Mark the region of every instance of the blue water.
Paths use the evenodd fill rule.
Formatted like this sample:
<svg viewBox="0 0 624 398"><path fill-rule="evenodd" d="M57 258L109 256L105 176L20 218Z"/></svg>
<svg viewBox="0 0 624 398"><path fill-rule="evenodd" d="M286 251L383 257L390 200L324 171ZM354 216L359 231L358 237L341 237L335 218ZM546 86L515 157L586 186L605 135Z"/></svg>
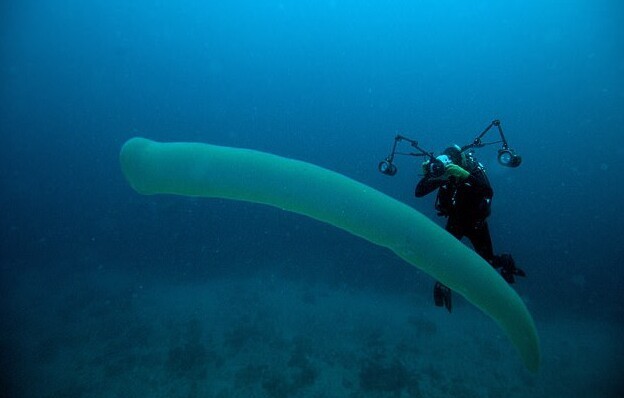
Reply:
<svg viewBox="0 0 624 398"><path fill-rule="evenodd" d="M1 202L0 333L0 397L624 397L622 331L624 232L622 169L624 165L624 6L617 1L283 1L228 1L8 0L0 5L0 150ZM376 171L397 133L416 139L425 149L438 152L451 143L468 144L494 119L500 119L509 143L524 159L514 170L496 164L496 145L478 149L477 155L487 168L495 193L490 226L496 252L510 251L528 275L514 286L533 314L542 343L543 365L536 375L525 370L518 355L497 325L456 294L453 314L434 307L431 296L432 279L384 249L317 221L259 205L215 199L139 195L130 188L119 170L118 151L125 140L137 135L164 141L196 141L261 150L314 163L352 177L406 203L443 225L433 209L433 197L413 198L421 160L407 156L396 158L399 173L391 178ZM484 140L497 139L494 130Z"/></svg>

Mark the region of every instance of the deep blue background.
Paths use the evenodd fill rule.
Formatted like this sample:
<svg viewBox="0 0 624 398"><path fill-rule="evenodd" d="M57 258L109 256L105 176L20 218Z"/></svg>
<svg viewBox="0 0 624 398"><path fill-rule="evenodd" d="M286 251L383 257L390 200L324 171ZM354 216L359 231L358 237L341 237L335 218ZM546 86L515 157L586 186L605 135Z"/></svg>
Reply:
<svg viewBox="0 0 624 398"><path fill-rule="evenodd" d="M187 140L258 149L319 164L373 186L433 217L433 198L416 200L412 195L419 167L416 159L398 158L399 173L391 179L376 172L377 162L387 155L396 132L418 139L423 146L438 151L453 142L465 145L495 118L500 119L510 142L525 159L520 169L504 169L495 163L495 148L484 148L477 154L487 167L496 193L491 226L496 251L511 251L530 277L516 285L538 316L584 313L585 317L621 317L623 194L621 173L624 155L621 143L624 121L624 7L617 1L470 1L222 1L21 1L4 1L0 7L0 121L2 286L9 290L12 276L28 268L54 267L61 278L80 268L119 267L141 274L183 281L201 280L215 274L244 273L275 266L283 272L407 292L418 284L429 290L430 280L386 251L315 221L258 205L176 197L142 197L131 190L121 176L117 155L122 142L136 134L158 140Z"/></svg>

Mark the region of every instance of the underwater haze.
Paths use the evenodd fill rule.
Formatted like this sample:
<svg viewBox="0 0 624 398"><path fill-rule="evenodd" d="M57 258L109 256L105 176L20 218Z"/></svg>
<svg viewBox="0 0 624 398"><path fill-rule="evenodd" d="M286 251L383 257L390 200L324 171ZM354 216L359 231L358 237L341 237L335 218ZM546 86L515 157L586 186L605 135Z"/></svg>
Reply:
<svg viewBox="0 0 624 398"><path fill-rule="evenodd" d="M624 4L615 0L541 1L340 1L4 0L0 5L0 167L1 178L0 347L0 397L478 397L624 397L623 371L624 197ZM143 196L133 190L120 171L119 150L134 135L161 141L192 141L258 150L312 163L358 180L416 209L443 227L445 222L434 210L435 195L414 198L423 158L399 155L394 159L399 172L392 177L379 173L376 166L388 155L397 133L415 140L426 150L438 153L451 144L468 145L494 120L499 119L510 147L523 157L519 168L506 168L497 163L498 143L476 149L476 156L485 166L495 193L489 222L495 253L510 252L527 275L512 285L532 313L541 341L542 364L536 374L526 370L516 350L498 325L456 293L452 314L433 305L433 279L385 249L311 218L248 202L166 195ZM483 142L499 141L497 130L490 130ZM403 141L401 153L415 150Z"/></svg>

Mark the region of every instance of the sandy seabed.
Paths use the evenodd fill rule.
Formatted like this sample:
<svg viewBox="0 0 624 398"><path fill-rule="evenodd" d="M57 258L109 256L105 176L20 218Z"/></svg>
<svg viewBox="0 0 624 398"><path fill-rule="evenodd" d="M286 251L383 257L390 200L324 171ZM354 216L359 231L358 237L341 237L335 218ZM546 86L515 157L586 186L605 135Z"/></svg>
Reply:
<svg viewBox="0 0 624 398"><path fill-rule="evenodd" d="M408 297L320 283L309 283L268 274L241 278L231 277L193 283L142 283L138 277L105 271L100 268L90 273L55 280L41 275L21 275L5 301L1 339L4 375L2 397L164 397L173 398L212 397L545 397L624 397L624 388L620 380L624 356L618 324L577 319L536 319L542 343L543 366L536 375L525 370L517 352L493 321L458 297L452 314L433 306L429 297L418 293Z"/></svg>

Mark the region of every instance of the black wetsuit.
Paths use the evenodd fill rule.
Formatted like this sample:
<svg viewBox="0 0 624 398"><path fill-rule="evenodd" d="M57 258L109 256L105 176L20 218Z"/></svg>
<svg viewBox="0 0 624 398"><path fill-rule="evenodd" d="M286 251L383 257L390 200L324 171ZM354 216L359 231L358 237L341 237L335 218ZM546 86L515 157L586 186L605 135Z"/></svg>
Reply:
<svg viewBox="0 0 624 398"><path fill-rule="evenodd" d="M493 191L483 168L479 165L470 170L469 177L459 182L455 177L451 177L447 180L433 179L427 174L418 182L415 191L415 197L422 197L439 188L436 200L436 207L438 214L449 218L445 229L460 240L465 236L470 240L476 252L487 261L492 264L494 257L489 228L486 220L490 213L490 206L493 195Z"/></svg>

